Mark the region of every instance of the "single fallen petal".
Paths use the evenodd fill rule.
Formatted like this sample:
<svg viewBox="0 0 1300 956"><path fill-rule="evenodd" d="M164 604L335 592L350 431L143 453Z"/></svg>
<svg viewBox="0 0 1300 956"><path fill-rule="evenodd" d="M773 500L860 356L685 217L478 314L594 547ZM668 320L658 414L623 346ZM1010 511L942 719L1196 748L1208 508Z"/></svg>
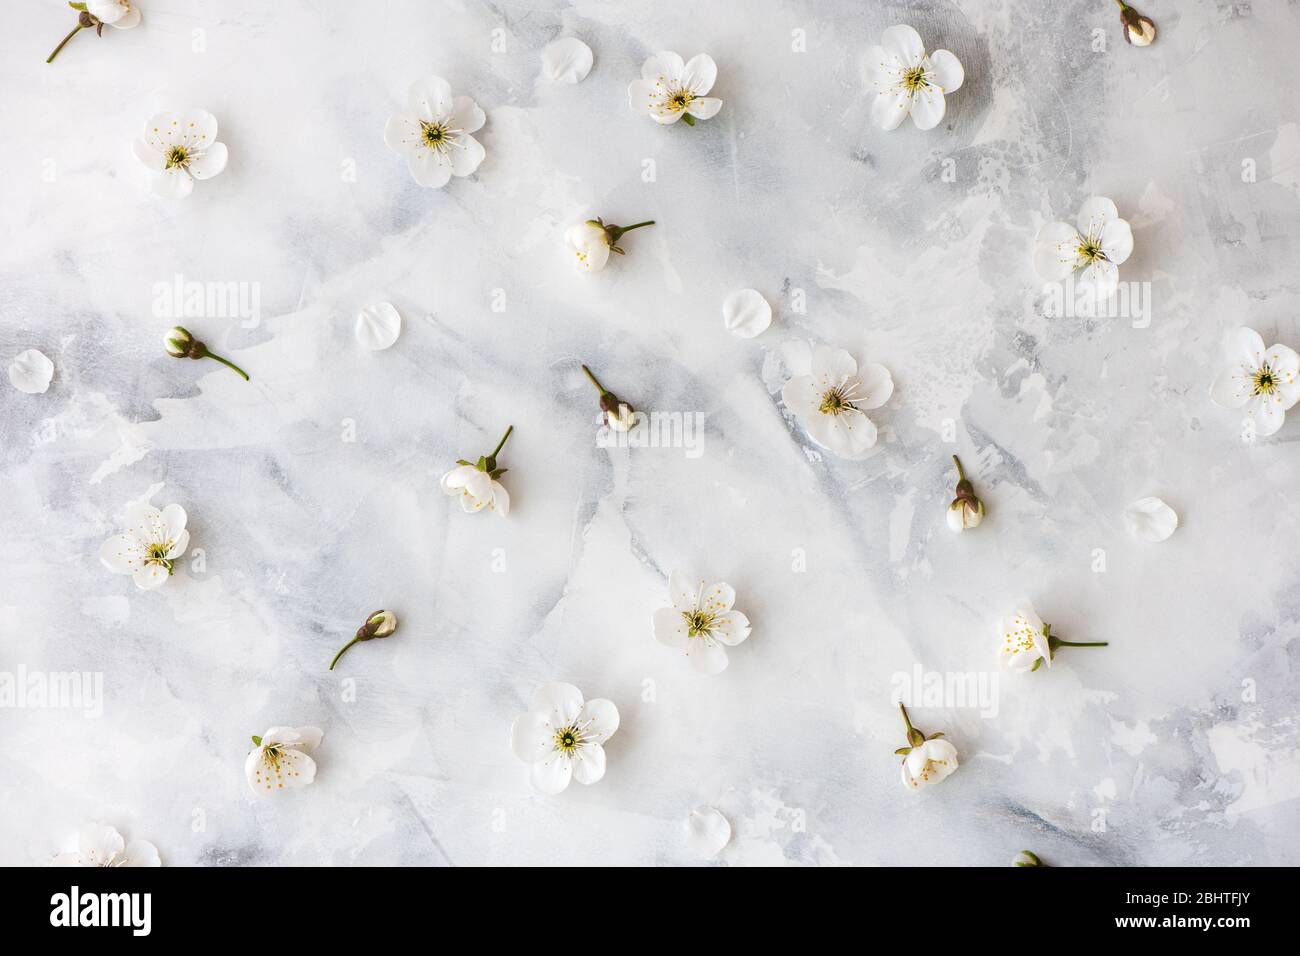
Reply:
<svg viewBox="0 0 1300 956"><path fill-rule="evenodd" d="M9 377L14 387L25 393L38 394L46 392L52 379L54 368L52 361L39 350L29 349L16 356L9 366Z"/></svg>
<svg viewBox="0 0 1300 956"><path fill-rule="evenodd" d="M1147 497L1131 503L1125 510L1124 516L1129 532L1139 539L1151 542L1158 542L1167 539L1178 526L1178 516L1165 502L1155 497Z"/></svg>
<svg viewBox="0 0 1300 956"><path fill-rule="evenodd" d="M703 859L710 859L716 856L730 841L732 830L728 821L715 807L701 806L692 811L687 822L688 844L692 853Z"/></svg>
<svg viewBox="0 0 1300 956"><path fill-rule="evenodd" d="M387 302L381 302L361 309L358 314L355 329L356 338L366 348L372 350L383 350L393 345L399 336L401 328L401 318L394 306Z"/></svg>
<svg viewBox="0 0 1300 956"><path fill-rule="evenodd" d="M728 296L723 305L724 326L739 337L752 338L760 334L770 326L772 318L772 308L760 293L752 289L743 289L735 292Z"/></svg>
<svg viewBox="0 0 1300 956"><path fill-rule="evenodd" d="M593 64L593 53L590 47L583 41L574 37L564 37L549 44L542 52L543 74L551 81L573 84L581 82L589 73Z"/></svg>

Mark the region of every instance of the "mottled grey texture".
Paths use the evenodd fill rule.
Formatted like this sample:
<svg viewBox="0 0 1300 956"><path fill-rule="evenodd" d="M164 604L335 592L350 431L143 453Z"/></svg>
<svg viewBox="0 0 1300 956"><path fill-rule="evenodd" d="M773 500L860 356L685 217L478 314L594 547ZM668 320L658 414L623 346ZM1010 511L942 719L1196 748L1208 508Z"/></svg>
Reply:
<svg viewBox="0 0 1300 956"><path fill-rule="evenodd" d="M6 94L0 102L0 356L38 346L57 363L50 392L26 397L1 382L4 535L0 536L0 669L103 671L103 717L52 709L0 713L0 863L43 863L92 818L156 843L166 864L686 863L684 821L694 805L717 805L736 829L725 862L1004 865L1025 846L1054 864L1299 863L1297 411L1275 438L1243 445L1237 416L1208 402L1225 330L1245 322L1273 341L1300 347L1295 5L1143 0L1161 35L1149 50L1126 47L1110 2L804 2L221 4L144 0L141 29L76 37L51 67L41 62L72 21L61 4L22 4L0 35ZM1024 596L1068 639L1112 641L1109 649L1065 651L1051 672L1000 679L999 712L918 706L917 724L949 733L963 765L941 788L917 795L899 785L894 673L994 670L994 623ZM1120 278L1151 282L1151 322L1044 318L1029 257L1035 231L1105 194L1133 224L1136 247ZM849 463L818 454L778 401L787 346L800 339L841 346L894 372L875 455ZM623 714L602 782L536 797L506 742L509 723L550 679L614 700ZM484 107L486 160L474 178L421 190L380 136L413 80L433 71ZM861 55L898 21L960 56L968 77L937 130L870 128ZM705 679L651 637L650 620L674 567L733 583L755 630L722 675ZM157 109L210 109L232 156L227 170L179 204L154 199L129 144ZM123 505L163 481L156 503L181 502L207 570L184 563L163 590L145 593L99 566L99 543L119 529ZM260 283L261 324L195 317L185 324L254 377L163 355L153 284L187 279ZM628 110L625 88L649 53L662 47L717 59L722 113L695 128L662 128ZM638 408L705 413L705 450L596 448L594 395L578 370L583 360ZM241 774L249 737L282 722L323 727L317 783L279 799L255 800ZM489 450L508 423L511 517L466 516L436 488L441 470ZM564 226L596 213L618 222L657 219L603 275L573 276L560 245ZM957 538L943 523L958 451L990 508L984 527ZM350 331L358 307L386 297L404 314L404 333L389 352L362 352ZM596 66L578 87L540 78L540 48L567 33L592 45ZM775 305L773 328L748 342L722 329L722 299L749 285ZM1183 518L1170 541L1146 546L1125 534L1123 506L1160 494ZM376 606L400 614L396 636L352 649L332 675L328 659Z"/></svg>

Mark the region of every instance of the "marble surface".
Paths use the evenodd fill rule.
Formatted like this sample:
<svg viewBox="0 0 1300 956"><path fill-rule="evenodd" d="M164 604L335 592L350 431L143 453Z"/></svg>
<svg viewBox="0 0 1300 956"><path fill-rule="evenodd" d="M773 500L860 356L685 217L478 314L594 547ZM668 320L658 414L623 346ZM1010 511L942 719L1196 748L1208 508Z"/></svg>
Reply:
<svg viewBox="0 0 1300 956"><path fill-rule="evenodd" d="M165 864L684 864L689 810L716 805L735 827L724 864L1005 864L1025 846L1057 865L1298 863L1299 412L1275 437L1244 445L1237 415L1208 402L1226 331L1241 323L1300 348L1300 148L1292 64L1300 16L1290 3L1144 0L1161 33L1149 50L1125 46L1113 4L1088 2L752 3L277 3L144 0L142 28L76 37L50 67L42 60L72 22L60 3L22 4L1 34L0 353L40 347L57 365L49 393L28 397L1 382L4 535L0 535L0 671L102 673L102 715L66 708L9 708L0 715L0 864L43 864L92 819L156 844ZM943 786L915 795L899 785L895 674L996 673L994 624L1024 597L1064 636L1112 645L1064 653L1050 673L999 679L995 716L949 702L912 709L919 726L948 732L963 765ZM1136 249L1120 278L1150 283L1150 320L1045 318L1029 254L1036 230L1107 194L1133 224ZM778 401L790 346L811 340L891 368L896 385L873 457L852 463L820 455ZM542 798L508 748L508 728L540 684L556 679L617 702L623 717L602 782ZM937 130L870 128L860 62L883 28L904 21L961 58L967 78ZM437 192L419 188L381 137L412 81L434 72L486 109L481 169ZM722 676L701 677L650 634L672 568L733 583L755 629ZM216 114L231 163L184 203L155 199L129 145L154 111L192 107ZM193 553L162 590L146 593L102 568L96 555L131 501L161 482L153 501L189 510ZM663 128L629 111L625 89L650 51L664 48L716 58L723 112L700 126ZM187 317L186 326L253 375L165 356L155 287L176 277L258 290L258 315ZM705 416L701 448L600 448L584 361L638 408ZM255 799L241 772L250 737L277 723L323 727L317 783L277 799ZM485 453L509 423L510 518L464 515L436 486L455 458ZM598 276L574 276L560 246L564 226L593 215L658 224L627 237L628 256ZM991 513L979 531L956 537L945 526L952 452L963 456ZM540 49L567 34L595 49L594 71L577 87L542 79ZM351 334L358 308L387 298L405 318L401 339L387 352L363 352ZM1155 493L1183 519L1168 542L1145 545L1125 533L1123 507ZM748 286L774 304L773 327L749 341L723 329L721 301ZM396 636L353 649L332 674L327 661L375 606L399 613Z"/></svg>

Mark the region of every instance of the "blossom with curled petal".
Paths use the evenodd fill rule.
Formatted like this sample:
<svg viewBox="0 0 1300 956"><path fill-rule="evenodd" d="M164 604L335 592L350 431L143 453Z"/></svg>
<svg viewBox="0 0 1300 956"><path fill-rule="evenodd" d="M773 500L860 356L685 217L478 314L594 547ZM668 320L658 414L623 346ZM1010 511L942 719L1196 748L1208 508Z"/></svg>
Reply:
<svg viewBox="0 0 1300 956"><path fill-rule="evenodd" d="M155 174L152 185L154 193L167 198L186 198L192 193L195 181L211 179L225 170L228 159L228 150L224 144L217 141L218 125L215 116L203 110L193 110L177 114L166 112L155 114L146 124L144 134L132 144L137 158Z"/></svg>
<svg viewBox="0 0 1300 956"><path fill-rule="evenodd" d="M1133 250L1133 238L1130 223L1120 218L1115 203L1108 198L1097 196L1084 201L1074 225L1061 221L1049 223L1041 228L1035 240L1034 255L1034 268L1043 279L1060 282L1081 269L1082 273L1077 281L1086 289L1090 290L1095 302L1106 301L1118 288L1118 266L1129 258Z"/></svg>
<svg viewBox="0 0 1300 956"><path fill-rule="evenodd" d="M318 728L309 726L297 728L276 726L269 729L264 735L251 737L255 748L249 753L245 763L245 774L251 789L261 797L286 789L300 788L313 783L316 772L316 763L309 754L319 746L324 733Z"/></svg>
<svg viewBox="0 0 1300 956"><path fill-rule="evenodd" d="M127 844L121 835L114 827L101 823L86 823L80 829L78 835L78 847L76 851L60 854L54 858L50 865L57 867L157 867L161 865L157 848L146 840L134 840Z"/></svg>
<svg viewBox="0 0 1300 956"><path fill-rule="evenodd" d="M681 120L692 127L697 120L706 120L715 116L722 107L722 100L708 95L717 79L717 65L708 54L700 54L687 61L673 51L659 51L643 63L641 78L631 82L628 87L629 103L632 109L648 116L660 125L671 125Z"/></svg>
<svg viewBox="0 0 1300 956"><path fill-rule="evenodd" d="M185 553L190 536L186 528L187 514L181 506L172 503L159 511L146 499L131 504L126 511L126 531L105 541L100 550L101 563L108 569L120 574L131 574L138 589L147 590L161 586L173 573L174 563Z"/></svg>
<svg viewBox="0 0 1300 956"><path fill-rule="evenodd" d="M1252 329L1241 327L1230 335L1227 362L1212 385L1211 396L1213 401L1223 407L1244 409L1248 422L1256 435L1267 436L1276 433L1284 423L1286 412L1300 400L1300 357L1294 349L1284 345L1275 345L1266 349L1261 336Z"/></svg>
<svg viewBox="0 0 1300 956"><path fill-rule="evenodd" d="M781 391L782 401L802 424L814 442L841 457L855 460L865 457L877 442L877 428L864 412L882 406L893 394L893 380L888 370L877 363L866 363L860 370L856 360L845 350L822 346L804 355L799 371L787 381Z"/></svg>

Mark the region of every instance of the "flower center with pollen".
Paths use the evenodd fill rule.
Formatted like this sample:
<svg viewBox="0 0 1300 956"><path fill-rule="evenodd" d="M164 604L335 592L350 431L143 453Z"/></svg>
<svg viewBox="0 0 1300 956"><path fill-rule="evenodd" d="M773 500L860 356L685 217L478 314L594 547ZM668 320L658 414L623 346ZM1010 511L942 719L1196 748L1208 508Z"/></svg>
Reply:
<svg viewBox="0 0 1300 956"><path fill-rule="evenodd" d="M159 543L150 545L147 550L145 563L148 564L158 565L166 569L170 576L173 572L173 561L167 558L166 556L171 547L171 542Z"/></svg>
<svg viewBox="0 0 1300 956"><path fill-rule="evenodd" d="M581 735L576 727L571 726L557 730L553 738L556 749L566 754L571 754L581 744Z"/></svg>
<svg viewBox="0 0 1300 956"><path fill-rule="evenodd" d="M667 101L667 105L669 109L675 112L683 112L689 107L695 98L694 94L687 90L678 90L670 95Z"/></svg>
<svg viewBox="0 0 1300 956"><path fill-rule="evenodd" d="M447 128L440 124L421 122L421 137L426 146L433 149L442 149L449 141L449 132Z"/></svg>
<svg viewBox="0 0 1300 956"><path fill-rule="evenodd" d="M708 614L699 610L688 612L681 612L687 624L689 637L695 637L709 634L715 626L716 622L714 615Z"/></svg>
<svg viewBox="0 0 1300 956"><path fill-rule="evenodd" d="M1085 240L1078 246L1078 254L1082 260L1088 263L1092 263L1099 260L1105 260L1107 258L1097 242L1090 240Z"/></svg>
<svg viewBox="0 0 1300 956"><path fill-rule="evenodd" d="M914 93L922 89L927 86L926 75L924 68L920 66L916 66L903 73L902 80L902 85L909 92Z"/></svg>
<svg viewBox="0 0 1300 956"><path fill-rule="evenodd" d="M188 163L190 158L187 149L182 146L174 146L167 152L166 167L168 169L180 167L185 167Z"/></svg>
<svg viewBox="0 0 1300 956"><path fill-rule="evenodd" d="M1271 395L1276 391L1278 383L1276 377L1266 362L1254 376L1254 395Z"/></svg>
<svg viewBox="0 0 1300 956"><path fill-rule="evenodd" d="M847 391L841 386L837 386L830 389L823 394L818 410L823 414L838 415L847 410L856 410L856 406L849 398Z"/></svg>

